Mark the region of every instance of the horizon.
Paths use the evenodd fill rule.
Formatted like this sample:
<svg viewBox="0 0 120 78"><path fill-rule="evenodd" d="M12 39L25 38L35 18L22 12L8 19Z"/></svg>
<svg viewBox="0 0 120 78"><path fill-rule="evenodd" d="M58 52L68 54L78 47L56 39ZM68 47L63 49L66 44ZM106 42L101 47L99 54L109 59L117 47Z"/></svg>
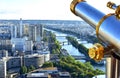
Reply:
<svg viewBox="0 0 120 78"><path fill-rule="evenodd" d="M86 22L83 20L72 20L60 19L22 19L22 21L28 21L26 20L31 21L81 21ZM19 21L21 19L0 19L0 21Z"/></svg>

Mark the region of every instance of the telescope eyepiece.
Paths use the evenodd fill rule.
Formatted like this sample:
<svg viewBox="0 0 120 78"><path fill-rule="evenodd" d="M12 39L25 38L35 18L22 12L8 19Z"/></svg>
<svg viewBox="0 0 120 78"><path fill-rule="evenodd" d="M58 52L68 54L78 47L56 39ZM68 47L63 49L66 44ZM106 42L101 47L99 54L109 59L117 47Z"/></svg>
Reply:
<svg viewBox="0 0 120 78"><path fill-rule="evenodd" d="M111 9L115 10L115 15L117 19L120 19L120 5L117 6L115 3L109 1L107 4L107 8L108 7Z"/></svg>
<svg viewBox="0 0 120 78"><path fill-rule="evenodd" d="M115 10L117 7L115 3L109 1L107 4L107 7L111 9Z"/></svg>

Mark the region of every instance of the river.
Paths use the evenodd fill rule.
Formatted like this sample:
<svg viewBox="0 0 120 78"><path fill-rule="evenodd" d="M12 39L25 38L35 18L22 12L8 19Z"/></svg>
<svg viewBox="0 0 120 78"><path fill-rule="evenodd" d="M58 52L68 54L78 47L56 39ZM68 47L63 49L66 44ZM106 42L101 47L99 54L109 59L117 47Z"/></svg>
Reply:
<svg viewBox="0 0 120 78"><path fill-rule="evenodd" d="M66 49L70 55L79 55L77 56L81 55L79 56L85 56L79 52L78 49L77 49L71 45L65 44L66 45L62 45L62 48ZM67 34L60 32L48 29L45 29L52 32L56 35L56 39L60 42L67 41L66 37L64 37L69 35L71 34ZM106 70L106 62L105 65L101 66L97 65L98 66L94 66L93 65L94 69L99 69L105 72ZM87 43L87 41L78 41L87 47L89 47L93 44L90 43ZM72 36L79 40L81 39L79 39L73 35L70 36ZM85 60L84 60L80 60L78 61L85 62Z"/></svg>

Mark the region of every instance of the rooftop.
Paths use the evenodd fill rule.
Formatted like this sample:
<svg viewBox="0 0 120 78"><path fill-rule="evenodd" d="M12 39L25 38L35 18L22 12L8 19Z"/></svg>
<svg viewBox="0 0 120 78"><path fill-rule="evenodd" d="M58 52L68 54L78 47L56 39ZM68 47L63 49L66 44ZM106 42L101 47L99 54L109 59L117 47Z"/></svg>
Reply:
<svg viewBox="0 0 120 78"><path fill-rule="evenodd" d="M53 74L58 73L58 69L55 67L50 67L46 68L41 68L34 71L32 72L39 73L46 73Z"/></svg>
<svg viewBox="0 0 120 78"><path fill-rule="evenodd" d="M59 75L62 76L70 76L70 73L68 72L59 72Z"/></svg>
<svg viewBox="0 0 120 78"><path fill-rule="evenodd" d="M40 78L50 78L48 73L28 73L27 76L27 78L39 77Z"/></svg>

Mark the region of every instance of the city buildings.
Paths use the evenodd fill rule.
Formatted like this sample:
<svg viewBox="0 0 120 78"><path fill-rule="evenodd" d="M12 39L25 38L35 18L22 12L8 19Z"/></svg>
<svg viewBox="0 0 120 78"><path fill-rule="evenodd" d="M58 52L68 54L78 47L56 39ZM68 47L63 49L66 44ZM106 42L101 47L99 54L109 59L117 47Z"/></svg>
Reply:
<svg viewBox="0 0 120 78"><path fill-rule="evenodd" d="M19 27L20 31L19 30L20 38L24 37L23 36L23 29L22 18L20 18L20 23Z"/></svg>
<svg viewBox="0 0 120 78"><path fill-rule="evenodd" d="M12 47L11 40L9 39L0 39L0 50L7 50L9 55L11 55L10 52L11 54Z"/></svg>
<svg viewBox="0 0 120 78"><path fill-rule="evenodd" d="M29 24L23 24L23 36L25 36L29 37Z"/></svg>
<svg viewBox="0 0 120 78"><path fill-rule="evenodd" d="M30 51L28 52L33 51L33 41L31 40L26 40L25 43L25 52Z"/></svg>
<svg viewBox="0 0 120 78"><path fill-rule="evenodd" d="M40 55L32 54L34 55L29 55L23 56L23 64L28 67L30 67L32 65L37 68L41 67L44 62L44 55Z"/></svg>
<svg viewBox="0 0 120 78"><path fill-rule="evenodd" d="M8 57L8 51L6 50L0 50L0 59L3 57Z"/></svg>
<svg viewBox="0 0 120 78"><path fill-rule="evenodd" d="M35 77L40 78L71 78L71 76L69 72L60 72L57 67L50 67L46 68L41 68L36 70L32 72L27 74L27 78L37 78Z"/></svg>
<svg viewBox="0 0 120 78"><path fill-rule="evenodd" d="M45 62L44 59L45 59L44 55L36 54L32 54L34 55L29 55L17 56L13 56L5 57L0 60L0 72L4 72L2 73L0 73L0 77L1 78L1 76L5 76L12 75L18 73L18 75L21 67L22 66L27 66L25 67L35 66L33 67L37 68L41 67L44 62ZM6 73L7 71L8 73L9 74Z"/></svg>
<svg viewBox="0 0 120 78"><path fill-rule="evenodd" d="M7 25L3 26L4 25L0 26L0 39L10 39L11 37L11 31L10 28L11 30L10 26Z"/></svg>
<svg viewBox="0 0 120 78"><path fill-rule="evenodd" d="M33 40L35 43L36 39L37 33L36 35L37 31L36 32L37 29L35 25L30 25L29 28L29 40Z"/></svg>
<svg viewBox="0 0 120 78"><path fill-rule="evenodd" d="M41 66L44 62L44 56L43 55L39 55L33 54L35 55L27 55L21 56L17 56L11 57L13 56L9 57L6 57L7 61L6 64L7 62L7 69L17 68L21 68L19 67L26 65L24 66L30 67L32 65L37 68L40 67L41 67Z"/></svg>
<svg viewBox="0 0 120 78"><path fill-rule="evenodd" d="M0 59L0 78L6 78L7 76L7 72L6 63L6 59L2 58L4 59Z"/></svg>
<svg viewBox="0 0 120 78"><path fill-rule="evenodd" d="M13 22L8 22L0 23L0 78L5 78L9 75L10 77L10 75L19 74L20 67L24 65L28 67L32 66L31 65L35 67L36 68L38 68L42 66L42 65L45 61L49 61L50 57L50 53L49 53L47 45L39 44L40 47L41 45L41 49L37 48L40 52L40 50L43 51L43 47L46 52L42 53L43 52L35 54L33 50L33 46L34 44L36 48L36 46L35 44L41 43L41 42L43 35L43 25L39 24L31 24L29 25L28 23L24 23L21 17L20 20L18 20L12 23Z"/></svg>
<svg viewBox="0 0 120 78"><path fill-rule="evenodd" d="M26 42L25 38L13 38L11 39L12 47L12 51L15 52L16 51L21 52L25 52L25 40Z"/></svg>
<svg viewBox="0 0 120 78"><path fill-rule="evenodd" d="M19 23L15 24L11 24L9 25L11 32L11 37L14 38L22 38L23 36L24 31L24 27L22 22L22 18L21 17Z"/></svg>
<svg viewBox="0 0 120 78"><path fill-rule="evenodd" d="M22 57L19 56L15 57L11 57L13 56L5 58L7 59L6 66L7 64L7 70L9 70L13 68L17 68L16 69L21 67L22 65ZM14 72L16 72L15 70Z"/></svg>
<svg viewBox="0 0 120 78"><path fill-rule="evenodd" d="M43 25L39 24L37 25L30 25L29 28L29 40L33 40L34 42L37 41L37 42L41 41L41 40L43 36Z"/></svg>
<svg viewBox="0 0 120 78"><path fill-rule="evenodd" d="M44 55L44 61L46 62L50 60L50 52L48 51L39 51L37 52L41 55Z"/></svg>
<svg viewBox="0 0 120 78"><path fill-rule="evenodd" d="M16 38L17 36L17 26L16 25L12 25L11 28L11 36L12 38Z"/></svg>

